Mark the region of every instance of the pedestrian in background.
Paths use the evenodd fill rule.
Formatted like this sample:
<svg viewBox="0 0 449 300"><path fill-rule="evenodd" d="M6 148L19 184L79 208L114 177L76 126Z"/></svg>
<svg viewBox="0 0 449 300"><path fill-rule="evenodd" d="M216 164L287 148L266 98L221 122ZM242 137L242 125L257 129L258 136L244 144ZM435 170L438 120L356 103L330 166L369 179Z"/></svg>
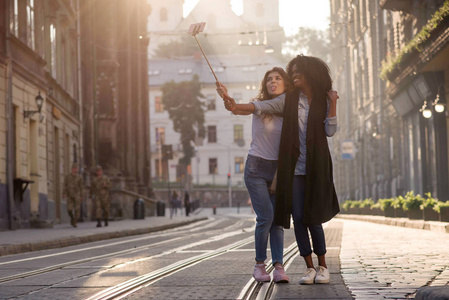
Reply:
<svg viewBox="0 0 449 300"><path fill-rule="evenodd" d="M189 216L190 210L191 210L190 197L189 193L186 189L184 195L184 204L185 208L186 216Z"/></svg>
<svg viewBox="0 0 449 300"><path fill-rule="evenodd" d="M170 217L171 219L173 215L177 215L177 210L179 203L180 205L180 200L178 199L178 195L176 191L173 191L172 196L170 202L171 208L170 213Z"/></svg>
<svg viewBox="0 0 449 300"><path fill-rule="evenodd" d="M275 268L273 275L273 281L279 283L289 283L289 278L285 273L283 266L283 249L284 231L282 226L274 224L275 195L269 192L276 172L278 161L278 154L283 120L281 112L276 114L268 113L260 115L253 115L252 126L252 140L245 166L244 177L245 183L248 190L253 208L256 214L255 244L256 256L256 264L254 268L253 275L256 281L263 282L270 281L270 275L266 272L267 244L270 238L272 262ZM276 67L266 72L260 86L260 91L252 103L262 103L283 94L292 88L287 73L281 68ZM217 81L217 92L222 96L228 93L225 86ZM237 109L232 112L238 115L246 115L252 112Z"/></svg>
<svg viewBox="0 0 449 300"><path fill-rule="evenodd" d="M66 198L68 214L71 220L71 224L73 227L77 227L77 221L80 216L80 208L82 201L83 190L84 188L83 180L80 174L78 174L79 168L77 163L72 163L71 173L65 176L64 180L63 189L63 197Z"/></svg>
<svg viewBox="0 0 449 300"><path fill-rule="evenodd" d="M95 203L95 207L97 223L97 227L102 227L101 220L102 218L104 221L104 225L108 226L109 213L110 207L110 202L109 193L111 185L110 179L105 175L103 174L103 170L101 166L97 166L95 170L96 172L96 177L92 181L90 192L90 196Z"/></svg>
<svg viewBox="0 0 449 300"><path fill-rule="evenodd" d="M300 254L304 258L307 268L305 275L300 280L300 284L328 283L330 278L325 259L326 250L325 237L322 223L326 222L333 218L339 211L338 201L333 181L332 162L328 145L327 138L334 135L337 129L336 108L338 96L337 92L332 90L332 80L329 73L329 68L321 59L310 56L299 55L290 61L287 67L287 73L295 88L294 92L281 95L271 101L256 102L245 104L237 104L227 94L225 89L218 91L224 99L226 108L231 111L242 111L258 115L266 113L283 113L283 124L279 152L279 162L276 192L275 224L281 225L285 228L290 228L290 216L293 216L295 235ZM318 257L319 268L315 269L312 258L312 248L310 243L309 232L312 238L313 246L313 251Z"/></svg>

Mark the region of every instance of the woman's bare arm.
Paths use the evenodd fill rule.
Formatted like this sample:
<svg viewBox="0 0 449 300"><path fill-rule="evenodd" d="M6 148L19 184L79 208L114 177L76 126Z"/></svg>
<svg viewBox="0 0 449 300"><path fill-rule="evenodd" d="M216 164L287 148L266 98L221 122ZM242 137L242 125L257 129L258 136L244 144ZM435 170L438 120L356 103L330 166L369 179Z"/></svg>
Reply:
<svg viewBox="0 0 449 300"><path fill-rule="evenodd" d="M225 106L226 109L233 112L233 114L238 115L247 115L253 113L255 109L254 105L251 103L241 104L237 104L234 99L227 94L227 88L221 83L217 81L216 83L217 89L216 89L218 93L223 99Z"/></svg>

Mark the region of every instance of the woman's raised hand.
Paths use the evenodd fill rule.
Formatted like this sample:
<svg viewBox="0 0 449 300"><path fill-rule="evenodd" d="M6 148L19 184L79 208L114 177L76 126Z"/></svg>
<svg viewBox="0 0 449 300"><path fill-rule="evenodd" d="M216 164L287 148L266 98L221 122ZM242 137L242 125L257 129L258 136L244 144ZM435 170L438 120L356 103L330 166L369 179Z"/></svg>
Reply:
<svg viewBox="0 0 449 300"><path fill-rule="evenodd" d="M234 99L230 97L226 94L225 94L223 99L224 103L226 109L230 111L234 111L236 108L236 104Z"/></svg>
<svg viewBox="0 0 449 300"><path fill-rule="evenodd" d="M333 90L331 90L327 92L328 96L330 101L334 102L338 101L336 100L339 99L339 97L337 91Z"/></svg>
<svg viewBox="0 0 449 300"><path fill-rule="evenodd" d="M226 109L230 111L236 110L235 109L235 104L236 104L234 99L230 97L227 93L227 89L221 82L217 81L216 83L217 89L216 89L221 98L223 98L224 104Z"/></svg>
<svg viewBox="0 0 449 300"><path fill-rule="evenodd" d="M217 89L216 89L218 94L219 94L221 98L224 98L227 93L227 89L221 82L217 81L216 83Z"/></svg>

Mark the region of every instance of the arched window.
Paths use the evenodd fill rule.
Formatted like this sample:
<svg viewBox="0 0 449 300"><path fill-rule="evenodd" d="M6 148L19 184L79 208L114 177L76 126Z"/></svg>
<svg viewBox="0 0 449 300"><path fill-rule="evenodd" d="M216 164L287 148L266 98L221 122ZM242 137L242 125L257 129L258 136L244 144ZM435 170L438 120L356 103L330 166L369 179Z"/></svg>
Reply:
<svg viewBox="0 0 449 300"><path fill-rule="evenodd" d="M256 13L256 17L264 17L264 5L262 3L258 3L257 2L255 11Z"/></svg>
<svg viewBox="0 0 449 300"><path fill-rule="evenodd" d="M78 162L77 155L77 148L76 144L73 144L73 162L76 163Z"/></svg>
<svg viewBox="0 0 449 300"><path fill-rule="evenodd" d="M160 13L160 22L167 22L168 18L168 12L166 8L164 7L165 8L161 8Z"/></svg>

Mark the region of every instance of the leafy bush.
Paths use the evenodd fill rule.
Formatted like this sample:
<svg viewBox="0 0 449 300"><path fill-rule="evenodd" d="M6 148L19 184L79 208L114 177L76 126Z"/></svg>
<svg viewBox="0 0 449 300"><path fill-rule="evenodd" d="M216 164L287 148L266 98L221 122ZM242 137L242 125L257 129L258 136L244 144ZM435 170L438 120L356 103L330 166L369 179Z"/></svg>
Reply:
<svg viewBox="0 0 449 300"><path fill-rule="evenodd" d="M360 208L361 206L362 201L360 200L353 200L351 203L350 208Z"/></svg>
<svg viewBox="0 0 449 300"><path fill-rule="evenodd" d="M444 3L434 14L422 28L406 45L396 52L391 54L387 55L385 60L382 61L381 66L380 77L385 80L386 80L388 76L394 69L400 65L413 50L417 50L418 52L422 52L422 44L427 41L431 34L438 26L449 14L449 1L445 1Z"/></svg>
<svg viewBox="0 0 449 300"><path fill-rule="evenodd" d="M380 202L376 202L378 203L375 203L371 205L371 209L381 209L381 205Z"/></svg>
<svg viewBox="0 0 449 300"><path fill-rule="evenodd" d="M374 205L374 201L370 198L368 198L362 201L360 201L360 206L358 207L363 208L371 208L372 205Z"/></svg>
<svg viewBox="0 0 449 300"><path fill-rule="evenodd" d="M402 196L397 196L399 197L395 197L393 200L392 206L396 209L404 208L403 207L405 201L406 201L404 197Z"/></svg>
<svg viewBox="0 0 449 300"><path fill-rule="evenodd" d="M342 208L346 211L348 211L350 208L353 201L354 200L347 200L342 204Z"/></svg>
<svg viewBox="0 0 449 300"><path fill-rule="evenodd" d="M436 212L441 213L441 208L444 207L448 207L449 209L449 201L444 202L440 201L438 201L433 207L433 208Z"/></svg>
<svg viewBox="0 0 449 300"><path fill-rule="evenodd" d="M387 199L379 199L380 209L383 211L388 208L393 206L393 202L394 200L393 198L389 198Z"/></svg>
<svg viewBox="0 0 449 300"><path fill-rule="evenodd" d="M415 196L413 191L409 191L405 196L405 200L403 204L403 209L406 211L416 209L420 209L420 208L423 203L425 199L419 194L416 195Z"/></svg>
<svg viewBox="0 0 449 300"><path fill-rule="evenodd" d="M436 199L432 197L430 192L429 192L425 194L426 197L423 202L420 206L421 210L424 210L426 208L433 208L439 201Z"/></svg>

